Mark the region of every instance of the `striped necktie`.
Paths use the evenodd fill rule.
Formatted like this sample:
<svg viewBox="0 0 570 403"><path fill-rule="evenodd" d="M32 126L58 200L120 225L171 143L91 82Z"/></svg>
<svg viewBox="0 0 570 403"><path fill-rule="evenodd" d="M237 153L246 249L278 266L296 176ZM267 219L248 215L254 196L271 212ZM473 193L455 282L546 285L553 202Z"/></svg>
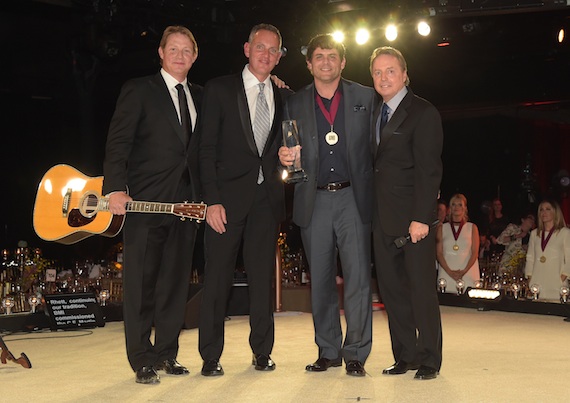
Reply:
<svg viewBox="0 0 570 403"><path fill-rule="evenodd" d="M260 157L262 154L269 134L270 126L270 118L269 109L264 92L264 83L258 83L259 91L257 98L255 114L253 125L254 138ZM260 167L257 184L263 183L264 178L261 166Z"/></svg>

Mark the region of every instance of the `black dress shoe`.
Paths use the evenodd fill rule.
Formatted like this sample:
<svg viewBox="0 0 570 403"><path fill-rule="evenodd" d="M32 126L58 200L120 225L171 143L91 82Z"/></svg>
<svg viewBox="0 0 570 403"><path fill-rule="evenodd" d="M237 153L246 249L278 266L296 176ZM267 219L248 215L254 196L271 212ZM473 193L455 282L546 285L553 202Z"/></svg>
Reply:
<svg viewBox="0 0 570 403"><path fill-rule="evenodd" d="M202 367L201 374L204 376L220 376L224 374L224 373L223 369L218 360L205 360Z"/></svg>
<svg viewBox="0 0 570 403"><path fill-rule="evenodd" d="M253 357L252 361L252 365L254 365L256 370L261 371L270 371L274 370L276 366L272 359L271 359L269 355L261 354L254 354Z"/></svg>
<svg viewBox="0 0 570 403"><path fill-rule="evenodd" d="M155 365L156 370L164 370L167 374L174 375L184 375L189 374L189 370L185 367L176 361L176 359L169 359Z"/></svg>
<svg viewBox="0 0 570 403"><path fill-rule="evenodd" d="M153 366L144 366L136 371L136 383L147 384L156 384L160 382L159 376Z"/></svg>
<svg viewBox="0 0 570 403"><path fill-rule="evenodd" d="M426 380L431 379L435 379L439 373L439 371L433 368L427 366L421 365L419 369L414 377L415 379Z"/></svg>
<svg viewBox="0 0 570 403"><path fill-rule="evenodd" d="M346 371L347 375L355 376L359 376L360 377L365 376L366 372L362 363L361 362L356 360L351 360L353 361L349 361L346 365Z"/></svg>
<svg viewBox="0 0 570 403"><path fill-rule="evenodd" d="M395 375L404 374L409 370L416 370L420 367L418 364L410 363L405 362L407 361L400 360L390 367L387 368L382 371L383 374L391 375Z"/></svg>
<svg viewBox="0 0 570 403"><path fill-rule="evenodd" d="M321 357L312 364L307 365L305 369L310 372L322 372L326 370L331 367L340 367L342 364L342 359L338 358L333 360Z"/></svg>

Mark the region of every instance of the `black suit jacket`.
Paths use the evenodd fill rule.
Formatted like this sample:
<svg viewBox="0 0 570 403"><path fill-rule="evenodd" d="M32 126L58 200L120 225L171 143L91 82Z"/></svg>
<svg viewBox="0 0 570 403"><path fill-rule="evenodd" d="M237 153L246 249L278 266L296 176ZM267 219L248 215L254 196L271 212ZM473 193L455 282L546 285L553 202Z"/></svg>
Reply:
<svg viewBox="0 0 570 403"><path fill-rule="evenodd" d="M281 130L283 99L291 92L280 90L273 84L275 111L273 122L262 156L259 156L255 143L247 100L241 72L237 74L212 79L205 85L200 130L201 135L200 148L200 171L204 200L208 205L221 204L225 207L228 219L239 220L245 217L253 203L260 164L263 168L264 179L271 208L277 222L283 221L285 215L284 192L277 152L282 141Z"/></svg>
<svg viewBox="0 0 570 403"><path fill-rule="evenodd" d="M376 147L375 125L372 125L371 144L374 160L374 174L376 202L375 227L380 226L385 234L392 236L401 236L407 233L411 221L417 221L428 225L436 219L436 202L442 175L441 153L443 144L443 132L439 112L431 103L417 96L408 87L408 92L381 133L381 144ZM373 122L376 122L380 111L379 106L374 113Z"/></svg>
<svg viewBox="0 0 570 403"><path fill-rule="evenodd" d="M124 84L117 102L115 113L111 122L106 149L104 168L103 195L115 191L128 191L134 200L168 202L180 202L184 199L197 201L200 197L200 186L198 170L198 152L199 136L195 130L187 149L184 148L184 136L174 104L161 74L134 79ZM197 110L199 113L203 88L194 84L188 84ZM145 214L136 216L138 220L160 220L159 215ZM189 185L182 180L187 169L190 179Z"/></svg>

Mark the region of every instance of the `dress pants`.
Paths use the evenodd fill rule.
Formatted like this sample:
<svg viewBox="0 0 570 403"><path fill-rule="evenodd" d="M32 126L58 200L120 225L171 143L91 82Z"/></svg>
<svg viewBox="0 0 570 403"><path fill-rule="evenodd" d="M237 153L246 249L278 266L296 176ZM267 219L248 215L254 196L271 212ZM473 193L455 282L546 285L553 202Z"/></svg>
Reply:
<svg viewBox="0 0 570 403"><path fill-rule="evenodd" d="M308 260L311 279L311 298L313 318L315 330L315 341L319 348L319 357L334 359L342 356L346 362L356 359L364 364L371 350L372 340L372 307L370 286L371 276L370 253L371 225L362 223L351 187L333 192L317 190L312 219L308 227L301 229L303 244ZM336 279L337 270L337 249L340 256L344 281L344 308L347 327L345 339L343 344Z"/></svg>
<svg viewBox="0 0 570 403"><path fill-rule="evenodd" d="M224 322L229 294L231 290L239 249L243 239L243 257L248 284L250 304L250 333L249 342L253 353L269 355L272 350L274 341L273 302L272 280L275 269L275 258L279 226L269 203L264 183L256 187L255 199L247 215L240 220L233 219L230 209L227 213L226 233L219 234L207 226L205 232L205 253L206 259L199 325L199 350L203 360L212 360L219 359L222 353L224 344Z"/></svg>
<svg viewBox="0 0 570 403"><path fill-rule="evenodd" d="M135 371L144 366L150 366L167 359L176 358L178 351L178 337L183 325L191 273L193 248L198 225L190 221L182 221L177 217L164 215L160 220L140 215L127 216L124 228L123 310L128 360ZM154 325L155 331L154 345L150 340L151 330Z"/></svg>
<svg viewBox="0 0 570 403"><path fill-rule="evenodd" d="M395 361L404 361L428 366L437 370L441 368L442 354L442 341L441 322L436 285L436 273L433 267L433 262L435 258L435 232L431 231L426 238L416 243L409 242L399 250L394 244L395 237L384 234L380 228L376 228L373 235L377 277L381 298L385 305L388 317L393 353Z"/></svg>

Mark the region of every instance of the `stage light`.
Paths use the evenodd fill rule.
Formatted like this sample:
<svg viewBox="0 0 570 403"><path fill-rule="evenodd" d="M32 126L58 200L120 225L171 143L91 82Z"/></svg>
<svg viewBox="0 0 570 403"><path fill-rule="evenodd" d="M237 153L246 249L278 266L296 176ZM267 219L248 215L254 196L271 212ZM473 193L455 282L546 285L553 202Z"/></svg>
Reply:
<svg viewBox="0 0 570 403"><path fill-rule="evenodd" d="M13 297L5 297L2 301L2 307L4 308L5 312L5 314L10 315L12 314L12 309L15 305L15 302Z"/></svg>
<svg viewBox="0 0 570 403"><path fill-rule="evenodd" d="M562 286L560 289L560 300L563 304L567 303L568 297L570 293L570 289L566 286Z"/></svg>
<svg viewBox="0 0 570 403"><path fill-rule="evenodd" d="M28 300L29 304L31 308L31 313L35 313L36 311L36 307L41 304L41 300L35 295L31 295Z"/></svg>
<svg viewBox="0 0 570 403"><path fill-rule="evenodd" d="M341 43L344 42L345 38L345 34L341 31L334 31L332 35L334 40L337 42Z"/></svg>
<svg viewBox="0 0 570 403"><path fill-rule="evenodd" d="M363 28L359 29L358 29L355 35L355 40L358 45L362 45L366 43L369 39L370 37L370 33L367 29Z"/></svg>
<svg viewBox="0 0 570 403"><path fill-rule="evenodd" d="M564 41L565 35L565 30L562 28L561 28L558 33L557 38L559 43L562 43Z"/></svg>
<svg viewBox="0 0 570 403"><path fill-rule="evenodd" d="M397 27L393 24L389 24L386 28L385 32L385 36L388 41L393 41L397 38L398 34L398 32Z"/></svg>
<svg viewBox="0 0 570 403"><path fill-rule="evenodd" d="M447 284L447 282L445 278L440 278L438 281L438 283L439 289L441 293L445 293L446 288Z"/></svg>
<svg viewBox="0 0 570 403"><path fill-rule="evenodd" d="M459 295L463 294L464 289L465 285L465 283L463 279L458 279L456 283L457 294Z"/></svg>
<svg viewBox="0 0 570 403"><path fill-rule="evenodd" d="M100 305L102 306L106 306L106 302L110 297L110 291L106 289L104 289L100 291L99 295L100 301Z"/></svg>
<svg viewBox="0 0 570 403"><path fill-rule="evenodd" d="M477 289L473 288L468 288L467 294L470 299L478 300L482 300L498 302L502 298L502 294L500 290Z"/></svg>
<svg viewBox="0 0 570 403"><path fill-rule="evenodd" d="M429 35L431 31L431 29L430 25L426 22L424 21L420 21L417 26L417 30L420 35L425 37Z"/></svg>
<svg viewBox="0 0 570 403"><path fill-rule="evenodd" d="M539 295L540 291L540 286L537 284L532 284L530 288L531 293L532 291L533 296L533 300L538 300Z"/></svg>
<svg viewBox="0 0 570 403"><path fill-rule="evenodd" d="M520 286L518 283L513 283L511 287L511 288L513 292L513 296L516 301L518 298L521 287Z"/></svg>

